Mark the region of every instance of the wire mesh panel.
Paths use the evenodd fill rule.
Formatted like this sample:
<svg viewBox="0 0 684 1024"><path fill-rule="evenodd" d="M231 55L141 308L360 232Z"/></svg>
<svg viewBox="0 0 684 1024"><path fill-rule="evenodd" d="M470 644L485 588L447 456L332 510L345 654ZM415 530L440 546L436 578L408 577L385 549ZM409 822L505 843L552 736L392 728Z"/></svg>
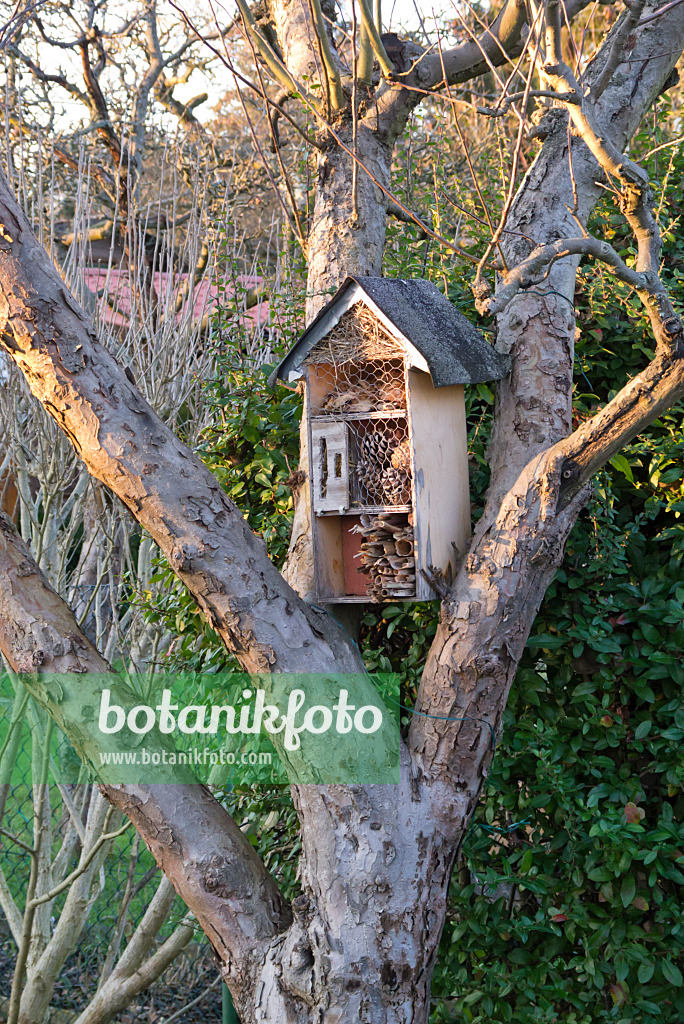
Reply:
<svg viewBox="0 0 684 1024"><path fill-rule="evenodd" d="M373 419L348 421L350 462L352 469L350 480L351 488L351 506L356 507L384 507L409 506L411 502L411 465L410 442L406 418Z"/></svg>
<svg viewBox="0 0 684 1024"><path fill-rule="evenodd" d="M406 409L406 392L403 360L351 362L339 363L335 365L329 363L317 365L318 384L322 390L322 401L317 411L321 414L355 414L389 410L396 411Z"/></svg>

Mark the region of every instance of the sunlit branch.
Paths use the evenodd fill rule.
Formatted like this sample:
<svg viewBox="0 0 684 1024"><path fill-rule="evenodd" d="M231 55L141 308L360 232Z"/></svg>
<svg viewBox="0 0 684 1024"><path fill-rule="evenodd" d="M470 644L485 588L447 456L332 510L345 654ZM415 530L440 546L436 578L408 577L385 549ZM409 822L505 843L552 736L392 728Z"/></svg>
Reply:
<svg viewBox="0 0 684 1024"><path fill-rule="evenodd" d="M390 78L394 71L394 66L388 57L376 25L375 24L368 4L368 0L359 0L362 23L365 29L374 52L380 66L381 70L386 78Z"/></svg>
<svg viewBox="0 0 684 1024"><path fill-rule="evenodd" d="M343 94L340 73L333 54L327 29L321 9L320 0L310 0L316 31L317 40L319 44L332 108L335 112L344 108L345 98Z"/></svg>

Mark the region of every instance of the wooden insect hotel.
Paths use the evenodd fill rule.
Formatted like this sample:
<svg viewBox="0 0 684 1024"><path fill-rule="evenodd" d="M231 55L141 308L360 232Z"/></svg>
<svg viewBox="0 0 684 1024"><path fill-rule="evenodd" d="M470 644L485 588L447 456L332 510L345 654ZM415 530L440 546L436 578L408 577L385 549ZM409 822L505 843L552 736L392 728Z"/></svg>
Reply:
<svg viewBox="0 0 684 1024"><path fill-rule="evenodd" d="M431 599L434 595L434 574L449 575L457 551L465 551L470 531L470 513L464 385L502 378L508 366L466 318L428 281L349 277L285 357L273 375L287 382L305 379L315 571L318 601L332 603Z"/></svg>

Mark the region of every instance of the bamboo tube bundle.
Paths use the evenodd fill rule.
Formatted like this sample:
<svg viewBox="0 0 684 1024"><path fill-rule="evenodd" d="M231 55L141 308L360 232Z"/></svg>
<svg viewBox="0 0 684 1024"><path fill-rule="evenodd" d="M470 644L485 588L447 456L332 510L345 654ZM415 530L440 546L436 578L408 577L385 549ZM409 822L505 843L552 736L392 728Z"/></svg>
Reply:
<svg viewBox="0 0 684 1024"><path fill-rule="evenodd" d="M369 577L368 594L372 600L377 601L415 596L416 584L413 527L406 517L382 513L378 515L362 515L359 525L352 527L353 531L362 535L361 548L357 556L361 561L360 571Z"/></svg>

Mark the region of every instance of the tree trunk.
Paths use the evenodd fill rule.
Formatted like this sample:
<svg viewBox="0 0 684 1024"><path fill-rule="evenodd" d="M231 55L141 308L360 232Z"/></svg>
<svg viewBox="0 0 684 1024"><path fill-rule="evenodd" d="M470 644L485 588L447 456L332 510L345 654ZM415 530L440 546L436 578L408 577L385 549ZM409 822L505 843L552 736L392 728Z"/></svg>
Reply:
<svg viewBox="0 0 684 1024"><path fill-rule="evenodd" d="M348 275L381 276L385 238L387 199L381 190L358 165L354 175L354 159L328 134L325 149L317 152L317 177L314 209L307 241L308 271L307 298L307 323L311 320ZM389 189L390 177L391 151L380 135L362 121L358 127L356 151L358 159L385 188ZM339 134L346 146L354 153L354 144L351 132Z"/></svg>
<svg viewBox="0 0 684 1024"><path fill-rule="evenodd" d="M430 982L446 912L446 896L455 850L452 831L441 829L442 815L433 794L422 785L404 755L399 787L301 787L296 795L297 809L303 824L302 895L293 902L294 921L288 932L271 942L254 999L241 1006L242 1019L257 1022L287 1021L305 1024L428 1024L430 1004Z"/></svg>

